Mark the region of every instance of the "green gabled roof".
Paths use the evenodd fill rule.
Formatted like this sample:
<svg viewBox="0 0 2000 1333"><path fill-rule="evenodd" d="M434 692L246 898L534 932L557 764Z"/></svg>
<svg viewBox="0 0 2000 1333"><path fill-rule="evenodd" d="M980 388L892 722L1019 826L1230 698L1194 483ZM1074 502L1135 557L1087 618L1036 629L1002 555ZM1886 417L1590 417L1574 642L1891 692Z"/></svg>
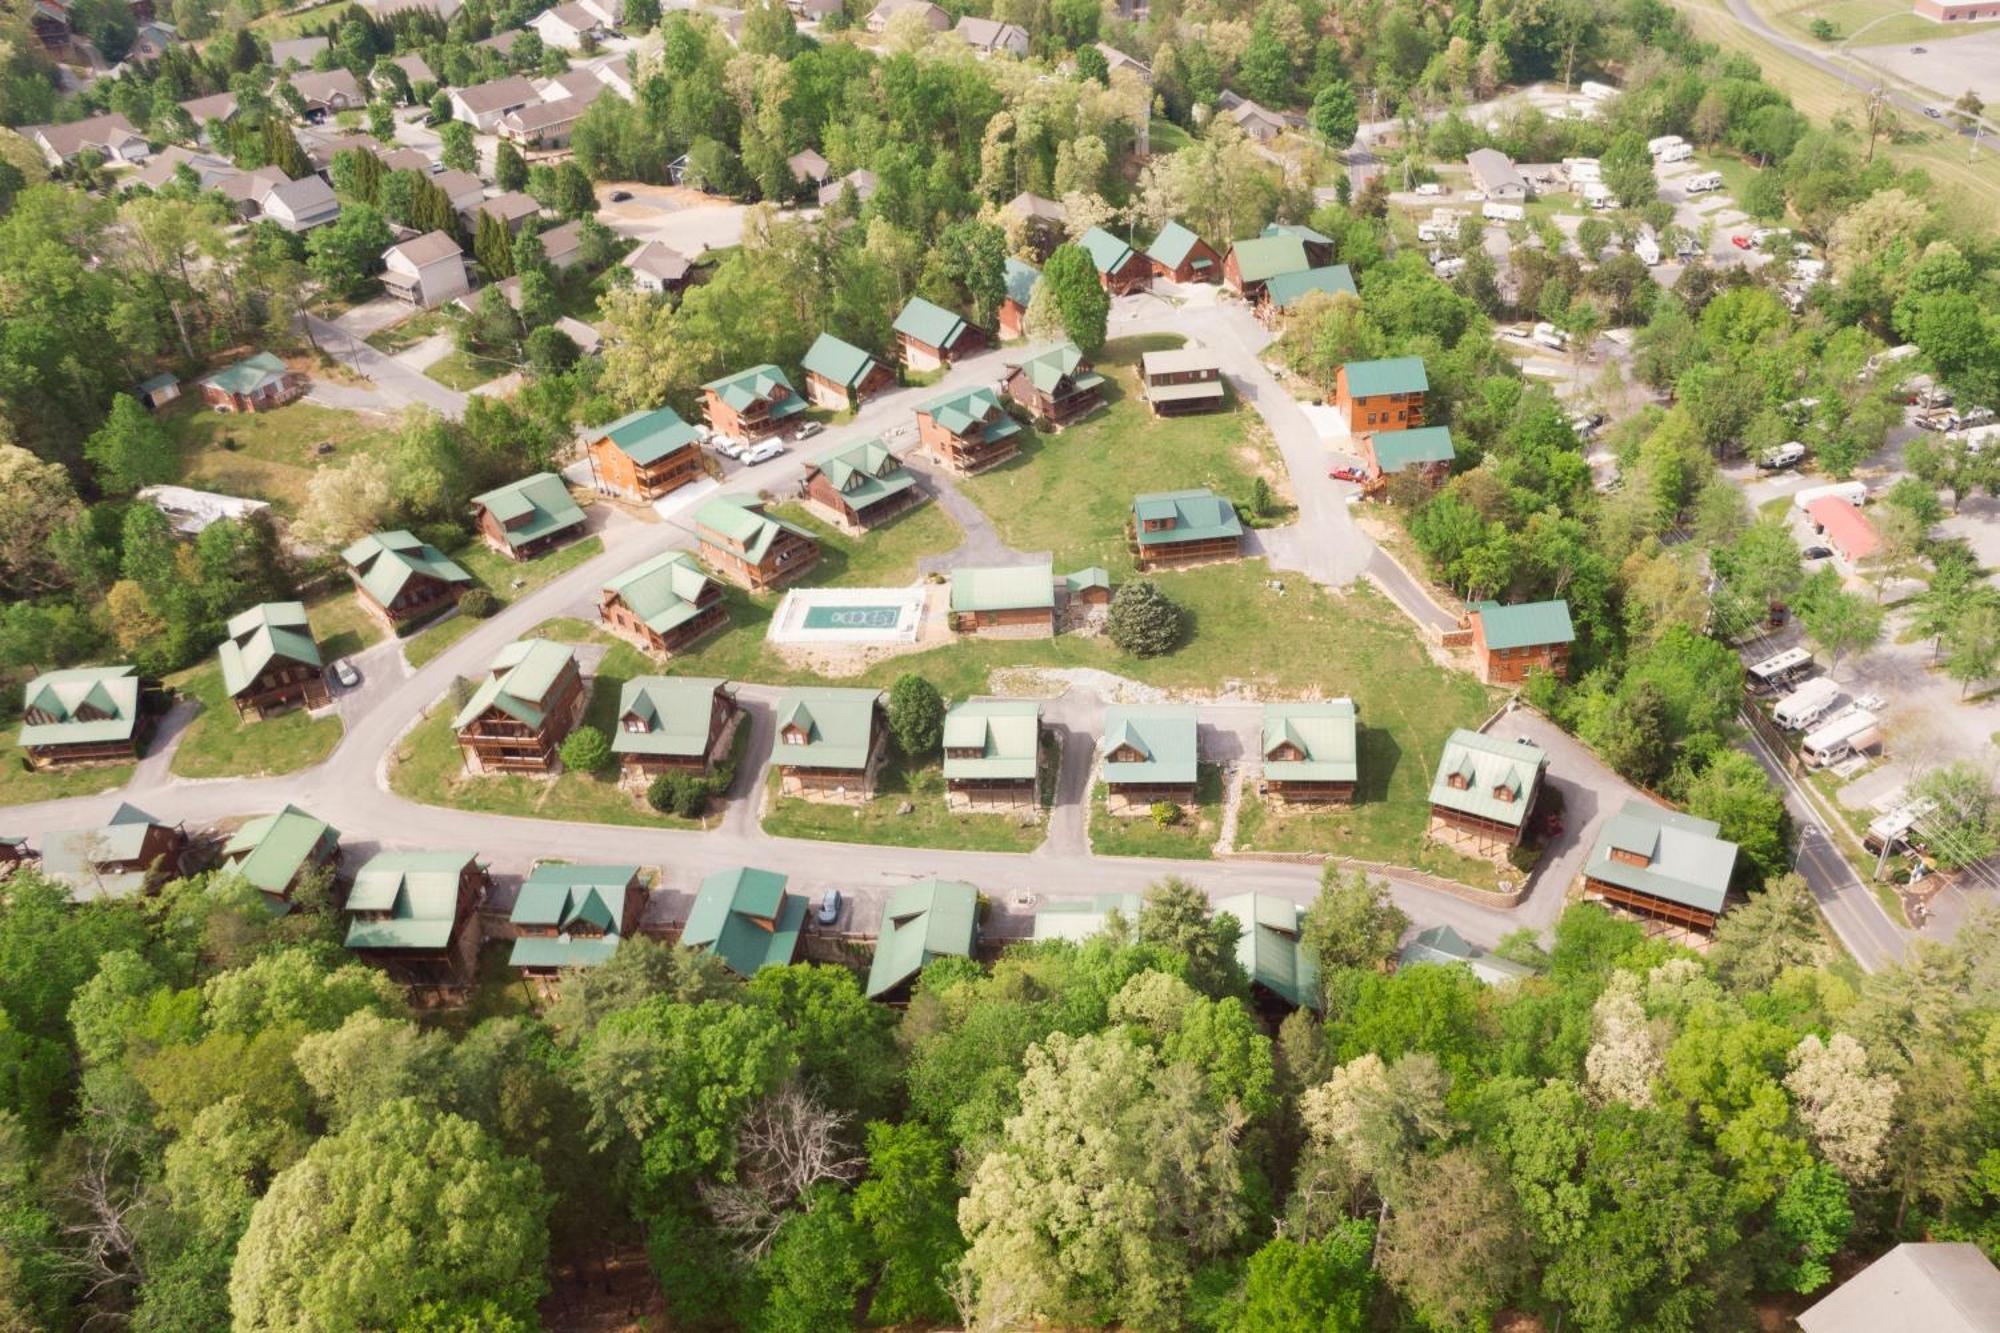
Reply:
<svg viewBox="0 0 2000 1333"><path fill-rule="evenodd" d="M342 551L343 560L357 575L361 585L375 601L384 606L389 605L413 575L426 575L449 583L470 584L473 580L470 574L435 548L421 541L407 531L397 530L367 535Z"/></svg>
<svg viewBox="0 0 2000 1333"><path fill-rule="evenodd" d="M1331 246L1333 242L1331 238L1303 224L1291 224L1273 223L1267 225L1262 234L1265 238L1278 237L1293 237L1305 243Z"/></svg>
<svg viewBox="0 0 2000 1333"><path fill-rule="evenodd" d="M129 740L135 733L140 717L140 678L131 664L99 667L71 668L43 673L29 682L24 692L24 711L38 709L59 720L48 723L22 723L18 742L25 747L67 744L91 744ZM90 718L77 717L85 711L102 715Z"/></svg>
<svg viewBox="0 0 2000 1333"><path fill-rule="evenodd" d="M1566 600L1557 599L1532 603L1505 605L1493 602L1473 603L1470 609L1480 616L1485 642L1488 648L1504 649L1570 643L1576 639Z"/></svg>
<svg viewBox="0 0 2000 1333"><path fill-rule="evenodd" d="M850 444L819 459L813 466L823 473L852 509L858 513L916 487L916 478L880 439L870 438Z"/></svg>
<svg viewBox="0 0 2000 1333"><path fill-rule="evenodd" d="M1441 925L1422 932L1400 951L1398 969L1422 964L1461 965L1467 967L1483 984L1492 985L1512 981L1534 974L1534 969L1476 949L1448 925Z"/></svg>
<svg viewBox="0 0 2000 1333"><path fill-rule="evenodd" d="M1719 823L1662 808L1640 798L1631 798L1603 828L1584 871L1588 877L1711 913L1719 913L1723 908L1738 853L1737 844L1718 838ZM1649 864L1640 867L1613 859L1613 850L1645 856Z"/></svg>
<svg viewBox="0 0 2000 1333"><path fill-rule="evenodd" d="M150 377L139 383L136 390L143 394L151 394L179 384L179 377L170 372L164 372Z"/></svg>
<svg viewBox="0 0 2000 1333"><path fill-rule="evenodd" d="M516 937L511 946L508 965L515 968L577 968L598 966L610 960L622 940L616 933L597 936L559 935Z"/></svg>
<svg viewBox="0 0 2000 1333"><path fill-rule="evenodd" d="M1005 285L1008 299L1025 308L1031 300L1034 286L1040 276L1040 270L1012 256L1005 261Z"/></svg>
<svg viewBox="0 0 2000 1333"><path fill-rule="evenodd" d="M74 902L127 898L143 891L149 878L146 870L101 874L96 867L133 863L142 854L147 833L162 822L134 805L121 802L104 826L53 832L43 837L41 867L46 874L69 885Z"/></svg>
<svg viewBox="0 0 2000 1333"><path fill-rule="evenodd" d="M563 672L574 661L574 650L568 645L545 639L519 640L499 650L488 673L452 723L453 731L465 728L491 708L496 708L515 720L535 729L542 725L548 694Z"/></svg>
<svg viewBox="0 0 2000 1333"><path fill-rule="evenodd" d="M1358 780L1356 709L1351 699L1265 704L1263 714L1262 745L1264 777L1284 781L1354 782ZM1288 742L1307 756L1301 760L1272 760L1270 755Z"/></svg>
<svg viewBox="0 0 2000 1333"><path fill-rule="evenodd" d="M1058 939L1079 941L1101 934L1112 911L1120 913L1129 928L1135 928L1143 903L1142 895L1131 892L1103 892L1087 900L1047 903L1035 913L1032 939L1039 941Z"/></svg>
<svg viewBox="0 0 2000 1333"><path fill-rule="evenodd" d="M1198 729L1196 708L1184 704L1143 707L1112 705L1105 710L1104 732L1098 747L1103 777L1108 783L1181 784L1193 786L1198 778ZM1142 758L1115 762L1108 757L1129 744Z"/></svg>
<svg viewBox="0 0 2000 1333"><path fill-rule="evenodd" d="M466 866L477 859L472 852L383 852L368 861L357 874L345 905L348 912L390 912L388 920L368 920L350 917L345 943L349 949L442 949L448 946L457 913L459 881Z"/></svg>
<svg viewBox="0 0 2000 1333"><path fill-rule="evenodd" d="M626 891L638 876L638 867L629 865L579 865L548 863L538 865L522 884L509 917L515 926L554 927L557 935L517 937L508 961L515 967L578 967L599 965L614 953L620 936ZM577 924L595 928L590 933L574 935L570 932Z"/></svg>
<svg viewBox="0 0 2000 1333"><path fill-rule="evenodd" d="M865 771L874 740L876 714L884 698L883 691L863 688L801 687L787 691L779 700L776 715L779 737L772 753L778 765ZM783 732L796 726L806 737L803 743L786 742Z"/></svg>
<svg viewBox="0 0 2000 1333"><path fill-rule="evenodd" d="M773 418L781 418L806 410L805 400L798 396L787 376L776 365L762 364L703 384L704 390L715 393L720 400L738 412L746 411L760 401L769 401L769 415ZM781 387L788 392L781 401L772 401L773 393Z"/></svg>
<svg viewBox="0 0 2000 1333"><path fill-rule="evenodd" d="M1278 275L1304 271L1311 267L1302 242L1295 236L1278 235L1236 242L1234 249L1239 276L1245 282L1267 282Z"/></svg>
<svg viewBox="0 0 2000 1333"><path fill-rule="evenodd" d="M876 363L875 358L865 351L829 334L821 333L811 346L802 363L802 369L851 390L855 388Z"/></svg>
<svg viewBox="0 0 2000 1333"><path fill-rule="evenodd" d="M1281 274L1269 280L1265 293L1277 308L1285 310L1311 292L1340 293L1359 297L1349 266L1340 264Z"/></svg>
<svg viewBox="0 0 2000 1333"><path fill-rule="evenodd" d="M223 861L231 863L248 882L266 894L282 897L288 892L299 873L313 860L320 847L330 840L337 841L339 834L329 824L288 803L280 811L249 820L232 835L222 850Z"/></svg>
<svg viewBox="0 0 2000 1333"><path fill-rule="evenodd" d="M704 756L709 743L715 692L726 683L722 678L648 675L632 678L621 687L617 728L612 732L613 753L685 757ZM645 722L646 731L633 731L625 724L629 718Z"/></svg>
<svg viewBox="0 0 2000 1333"><path fill-rule="evenodd" d="M1093 566L1062 576L1066 589L1072 596L1088 589L1101 588L1107 590L1112 588L1112 580L1106 568Z"/></svg>
<svg viewBox="0 0 2000 1333"><path fill-rule="evenodd" d="M1519 827L1528 814L1548 755L1532 742L1493 737L1459 728L1446 740L1431 788L1428 803L1507 826ZM1494 791L1503 785L1514 793L1512 800L1501 800ZM1464 788L1452 787L1450 777L1457 773L1467 780Z"/></svg>
<svg viewBox="0 0 2000 1333"><path fill-rule="evenodd" d="M261 604L241 613L227 621L227 637L218 649L225 689L232 698L245 692L274 660L314 667L323 666L322 657L312 635L305 607L297 601Z"/></svg>
<svg viewBox="0 0 2000 1333"><path fill-rule="evenodd" d="M232 394L250 394L275 379L281 378L287 371L285 363L273 354L267 352L255 354L207 376L200 383L212 385Z"/></svg>
<svg viewBox="0 0 2000 1333"><path fill-rule="evenodd" d="M789 965L795 957L807 906L804 896L785 892L786 876L775 872L746 866L715 871L703 879L681 937L682 945L710 950L738 975L747 978L766 967Z"/></svg>
<svg viewBox="0 0 2000 1333"><path fill-rule="evenodd" d="M669 406L631 413L591 433L596 438L608 438L621 451L641 466L649 465L681 449L699 443L695 429Z"/></svg>
<svg viewBox="0 0 2000 1333"><path fill-rule="evenodd" d="M700 614L698 601L712 581L693 556L683 551L670 551L642 562L607 581L602 591L614 595L651 630L663 634Z"/></svg>
<svg viewBox="0 0 2000 1333"><path fill-rule="evenodd" d="M1100 274L1113 274L1129 261L1134 252L1129 244L1100 227L1094 225L1075 241L1088 254Z"/></svg>
<svg viewBox="0 0 2000 1333"><path fill-rule="evenodd" d="M1147 254L1150 259L1168 268L1178 268L1188 258L1189 254L1202 241L1199 236L1177 220L1171 220L1162 229L1148 248Z"/></svg>
<svg viewBox="0 0 2000 1333"><path fill-rule="evenodd" d="M1454 461L1456 454L1448 427L1428 426L1413 429L1379 432L1371 437L1370 446L1380 470L1386 474L1393 474L1413 465Z"/></svg>
<svg viewBox="0 0 2000 1333"><path fill-rule="evenodd" d="M993 388L982 386L938 399L917 410L930 416L942 427L956 437L971 438L976 429L981 440L991 442L1019 433L1019 424L1006 412Z"/></svg>
<svg viewBox="0 0 2000 1333"><path fill-rule="evenodd" d="M1215 901L1214 912L1233 916L1242 928L1235 955L1252 982L1259 985L1297 1007L1320 1008L1321 1000L1318 964L1301 942L1302 909L1296 903L1269 895L1250 893Z"/></svg>
<svg viewBox="0 0 2000 1333"><path fill-rule="evenodd" d="M967 327L963 318L920 297L913 297L902 309L893 324L894 331L928 347L947 349L963 335Z"/></svg>
<svg viewBox="0 0 2000 1333"><path fill-rule="evenodd" d="M1141 494L1134 499L1135 535L1141 546L1161 546L1209 540L1230 536L1241 537L1242 526L1232 503L1204 487L1184 491ZM1144 523L1169 518L1174 521L1170 529L1147 531Z"/></svg>
<svg viewBox="0 0 2000 1333"><path fill-rule="evenodd" d="M553 472L541 472L473 498L472 504L488 511L503 524L504 537L509 546L518 547L585 524L585 515L572 496L563 478Z"/></svg>
<svg viewBox="0 0 2000 1333"><path fill-rule="evenodd" d="M947 780L968 779L1034 780L1037 776L1040 728L1040 704L1033 700L971 700L954 705L946 714L943 736L943 775ZM979 749L978 758L953 758L950 751Z"/></svg>
<svg viewBox="0 0 2000 1333"><path fill-rule="evenodd" d="M1087 359L1073 343L1064 342L1047 347L1026 355L1014 363L1026 376L1037 391L1047 394L1055 394L1066 379L1070 381L1073 391L1081 392L1103 384L1103 377L1090 371Z"/></svg>
<svg viewBox="0 0 2000 1333"><path fill-rule="evenodd" d="M1402 357L1346 363L1342 368L1350 397L1367 397L1398 393L1420 393L1429 390L1423 358L1412 356Z"/></svg>
<svg viewBox="0 0 2000 1333"><path fill-rule="evenodd" d="M695 514L697 529L707 529L726 538L740 548L753 563L761 561L780 532L789 532L809 540L815 540L809 531L767 514L758 503L738 496L723 495L706 502Z"/></svg>
<svg viewBox="0 0 2000 1333"><path fill-rule="evenodd" d="M1055 600L1053 568L1048 562L1037 564L1007 567L962 567L951 570L951 612L962 613L1031 609L1054 609Z"/></svg>
<svg viewBox="0 0 2000 1333"><path fill-rule="evenodd" d="M874 999L914 979L924 966L940 956L972 957L977 938L978 892L972 885L963 882L932 879L895 888L888 898L867 983L867 994Z"/></svg>

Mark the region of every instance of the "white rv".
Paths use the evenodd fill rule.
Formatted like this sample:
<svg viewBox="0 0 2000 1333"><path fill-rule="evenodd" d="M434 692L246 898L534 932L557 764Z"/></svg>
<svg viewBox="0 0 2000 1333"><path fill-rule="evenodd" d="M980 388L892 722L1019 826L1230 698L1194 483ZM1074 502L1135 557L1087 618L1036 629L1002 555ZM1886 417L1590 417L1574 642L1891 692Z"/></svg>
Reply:
<svg viewBox="0 0 2000 1333"><path fill-rule="evenodd" d="M1592 181L1582 184L1579 195L1590 208L1597 210L1606 210L1618 207L1619 202L1608 185L1598 181Z"/></svg>
<svg viewBox="0 0 2000 1333"><path fill-rule="evenodd" d="M1534 342L1557 351L1566 350L1567 335L1547 321L1535 324L1530 336Z"/></svg>
<svg viewBox="0 0 2000 1333"><path fill-rule="evenodd" d="M1829 496L1838 496L1857 506L1865 504L1868 494L1866 485L1858 480L1804 488L1793 495L1793 507L1802 513L1818 500Z"/></svg>
<svg viewBox="0 0 2000 1333"><path fill-rule="evenodd" d="M1753 689L1760 691L1785 688L1800 677L1810 673L1812 666L1812 655L1803 647L1793 647L1746 668L1746 676Z"/></svg>
<svg viewBox="0 0 2000 1333"><path fill-rule="evenodd" d="M1463 272L1466 266L1466 260L1461 257L1442 257L1433 261L1434 273L1439 279L1449 281Z"/></svg>
<svg viewBox="0 0 2000 1333"><path fill-rule="evenodd" d="M1577 184L1601 180L1601 166L1599 160L1594 158L1564 158L1561 164L1565 174L1570 181Z"/></svg>
<svg viewBox="0 0 2000 1333"><path fill-rule="evenodd" d="M1762 470L1775 471L1788 469L1795 466L1806 458L1807 448L1802 442L1791 441L1767 451L1758 458L1757 465Z"/></svg>
<svg viewBox="0 0 2000 1333"><path fill-rule="evenodd" d="M1618 90L1614 87L1600 82L1586 80L1580 84L1579 90L1585 98L1594 101L1603 101L1617 95Z"/></svg>
<svg viewBox="0 0 2000 1333"><path fill-rule="evenodd" d="M1800 730L1811 727L1831 712L1840 697L1840 687L1829 678L1821 676L1808 681L1791 694L1774 705L1772 714L1774 721L1787 730Z"/></svg>
<svg viewBox="0 0 2000 1333"><path fill-rule="evenodd" d="M1857 707L1848 709L1806 735L1801 746L1801 756L1809 766L1821 767L1834 763L1879 744L1878 720L1872 712Z"/></svg>
<svg viewBox="0 0 2000 1333"><path fill-rule="evenodd" d="M1482 214L1488 221L1504 223L1524 221L1526 216L1525 208L1521 205L1493 202L1489 201L1482 205Z"/></svg>
<svg viewBox="0 0 2000 1333"><path fill-rule="evenodd" d="M1665 135L1650 140L1647 145L1649 153L1656 158L1669 149L1680 146L1685 146L1686 142L1682 136L1676 135Z"/></svg>
<svg viewBox="0 0 2000 1333"><path fill-rule="evenodd" d="M1679 162L1691 160L1693 156L1693 148L1684 142L1667 146L1655 155L1655 160L1662 164Z"/></svg>
<svg viewBox="0 0 2000 1333"><path fill-rule="evenodd" d="M1725 182L1720 172L1710 172L1691 176L1684 182L1683 187L1688 194L1702 193L1720 190Z"/></svg>
<svg viewBox="0 0 2000 1333"><path fill-rule="evenodd" d="M1658 241L1649 228L1641 231L1633 242L1633 254L1649 267L1657 265L1661 262L1662 254Z"/></svg>

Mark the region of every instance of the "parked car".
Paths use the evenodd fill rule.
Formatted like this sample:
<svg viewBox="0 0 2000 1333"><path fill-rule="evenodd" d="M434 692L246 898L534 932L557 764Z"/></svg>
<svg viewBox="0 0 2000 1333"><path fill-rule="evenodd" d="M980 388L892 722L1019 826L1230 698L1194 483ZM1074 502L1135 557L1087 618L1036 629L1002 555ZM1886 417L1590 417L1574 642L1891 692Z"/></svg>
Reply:
<svg viewBox="0 0 2000 1333"><path fill-rule="evenodd" d="M746 465L756 465L777 458L785 452L785 446L776 440L768 440L749 449L742 457Z"/></svg>
<svg viewBox="0 0 2000 1333"><path fill-rule="evenodd" d="M1910 53L1914 55L1922 55L1927 54L1927 48L1920 46L1914 46L1910 49Z"/></svg>
<svg viewBox="0 0 2000 1333"><path fill-rule="evenodd" d="M1816 545L1805 548L1802 554L1805 561L1818 560L1831 558L1833 552L1826 546Z"/></svg>
<svg viewBox="0 0 2000 1333"><path fill-rule="evenodd" d="M744 446L733 438L725 435L715 434L710 441L712 448L718 453L728 458L741 460L744 456Z"/></svg>
<svg viewBox="0 0 2000 1333"><path fill-rule="evenodd" d="M1443 184L1432 182L1417 185L1416 193L1421 196L1441 196L1447 192Z"/></svg>
<svg viewBox="0 0 2000 1333"><path fill-rule="evenodd" d="M1928 105L1923 108L1923 114L1928 118L1940 121L1943 117L1943 113L1941 109L1933 105Z"/></svg>
<svg viewBox="0 0 2000 1333"><path fill-rule="evenodd" d="M822 896L816 911L816 921L823 926L831 926L837 923L842 909L842 895L839 889L828 889Z"/></svg>
<svg viewBox="0 0 2000 1333"><path fill-rule="evenodd" d="M1331 479L1359 483L1365 481L1365 475L1359 467L1342 465L1331 468L1328 475Z"/></svg>
<svg viewBox="0 0 2000 1333"><path fill-rule="evenodd" d="M1730 237L1730 243L1737 249L1748 250L1753 246L1749 236L1742 234L1735 234Z"/></svg>
<svg viewBox="0 0 2000 1333"><path fill-rule="evenodd" d="M621 190L613 190L608 197L609 201L615 203L620 203L630 201L632 197L630 191Z"/></svg>
<svg viewBox="0 0 2000 1333"><path fill-rule="evenodd" d="M332 669L336 682L344 688L352 689L360 684L361 677L358 671L349 661L343 659L335 662Z"/></svg>
<svg viewBox="0 0 2000 1333"><path fill-rule="evenodd" d="M821 433L824 428L822 423L815 421L806 421L797 428L790 438L793 443L801 442Z"/></svg>

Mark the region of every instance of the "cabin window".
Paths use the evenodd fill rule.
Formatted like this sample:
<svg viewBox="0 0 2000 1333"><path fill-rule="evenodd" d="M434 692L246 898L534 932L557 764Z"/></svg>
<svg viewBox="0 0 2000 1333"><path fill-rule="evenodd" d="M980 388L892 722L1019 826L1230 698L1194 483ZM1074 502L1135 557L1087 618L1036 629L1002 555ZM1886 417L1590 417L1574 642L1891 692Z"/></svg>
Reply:
<svg viewBox="0 0 2000 1333"><path fill-rule="evenodd" d="M650 725L645 719L634 716L625 718L624 730L629 733L636 734L648 734L650 730Z"/></svg>
<svg viewBox="0 0 2000 1333"><path fill-rule="evenodd" d="M1447 785L1457 790L1466 790L1469 786L1469 781L1463 773L1454 772L1447 776Z"/></svg>
<svg viewBox="0 0 2000 1333"><path fill-rule="evenodd" d="M804 730L795 726L788 726L783 730L782 738L785 744L789 745L802 746L808 743L808 739Z"/></svg>
<svg viewBox="0 0 2000 1333"><path fill-rule="evenodd" d="M1503 784L1495 786L1493 790L1494 798L1504 803L1511 804L1515 798L1515 792L1510 786Z"/></svg>

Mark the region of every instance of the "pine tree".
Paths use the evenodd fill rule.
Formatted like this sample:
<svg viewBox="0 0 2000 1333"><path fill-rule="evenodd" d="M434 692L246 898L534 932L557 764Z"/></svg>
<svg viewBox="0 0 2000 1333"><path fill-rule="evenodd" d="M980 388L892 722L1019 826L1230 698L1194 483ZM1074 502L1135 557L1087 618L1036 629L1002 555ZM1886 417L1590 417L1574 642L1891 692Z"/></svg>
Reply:
<svg viewBox="0 0 2000 1333"><path fill-rule="evenodd" d="M474 247L474 254L488 281L495 282L514 275L514 268L511 239L505 224L491 213L482 211L479 215Z"/></svg>

